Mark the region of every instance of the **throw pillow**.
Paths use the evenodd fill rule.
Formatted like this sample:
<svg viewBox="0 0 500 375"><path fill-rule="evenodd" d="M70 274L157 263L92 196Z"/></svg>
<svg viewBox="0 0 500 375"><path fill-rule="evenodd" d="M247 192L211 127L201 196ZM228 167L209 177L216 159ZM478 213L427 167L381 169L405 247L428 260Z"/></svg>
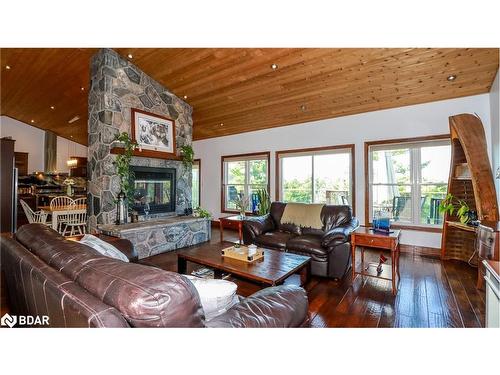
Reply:
<svg viewBox="0 0 500 375"><path fill-rule="evenodd" d="M94 235L85 234L79 242L84 244L94 249L103 255L108 257L117 259L125 262L129 262L128 258L120 251L115 247L107 242L102 240Z"/></svg>
<svg viewBox="0 0 500 375"><path fill-rule="evenodd" d="M239 302L239 300L236 294L237 285L234 283L226 280L214 279L204 279L189 275L182 275L189 279L194 285L199 294L201 303L205 314L206 322L222 314Z"/></svg>

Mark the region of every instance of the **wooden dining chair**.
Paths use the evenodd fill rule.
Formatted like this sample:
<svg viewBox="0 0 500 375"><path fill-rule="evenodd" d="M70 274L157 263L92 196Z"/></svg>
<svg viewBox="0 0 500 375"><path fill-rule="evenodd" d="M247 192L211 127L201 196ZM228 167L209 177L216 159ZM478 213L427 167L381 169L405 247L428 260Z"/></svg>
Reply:
<svg viewBox="0 0 500 375"><path fill-rule="evenodd" d="M53 198L50 202L50 209L52 210L57 209L68 208L69 209L74 201L73 199L68 196L60 196ZM58 215L57 230L60 233L62 233L62 226L66 219L67 219L67 215Z"/></svg>
<svg viewBox="0 0 500 375"><path fill-rule="evenodd" d="M42 211L38 211L34 212L31 208L24 200L20 199L20 202L29 223L40 223L48 225L47 220L47 215L46 213Z"/></svg>
<svg viewBox="0 0 500 375"><path fill-rule="evenodd" d="M67 236L68 229L70 231L69 236L72 236L78 233L79 234L85 234L86 232L87 219L87 215L86 211L76 210L73 212L69 211L63 223L64 228L62 231L62 236Z"/></svg>
<svg viewBox="0 0 500 375"><path fill-rule="evenodd" d="M67 196L59 196L54 198L53 198L50 203L50 208L52 209L56 209L70 206L74 201L73 200L73 199Z"/></svg>
<svg viewBox="0 0 500 375"><path fill-rule="evenodd" d="M73 207L77 208L81 208L85 207L87 203L87 198L85 197L81 197L83 198L78 198L74 200L73 201L71 205Z"/></svg>

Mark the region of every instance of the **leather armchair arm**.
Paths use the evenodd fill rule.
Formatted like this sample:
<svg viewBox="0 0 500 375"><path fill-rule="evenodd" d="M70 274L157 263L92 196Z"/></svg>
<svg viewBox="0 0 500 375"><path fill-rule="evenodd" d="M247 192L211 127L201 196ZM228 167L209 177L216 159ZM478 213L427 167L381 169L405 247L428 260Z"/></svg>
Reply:
<svg viewBox="0 0 500 375"><path fill-rule="evenodd" d="M243 231L243 240L244 244L251 244L257 236L261 234L274 229L274 224L271 217L268 213L267 215L251 217L247 217L243 222L242 233Z"/></svg>
<svg viewBox="0 0 500 375"><path fill-rule="evenodd" d="M297 286L289 285L291 286L283 286L271 287L261 290L240 302L225 313L207 322L205 326L215 328L262 328L297 327L304 326L304 323L308 321L308 300L305 290Z"/></svg>
<svg viewBox="0 0 500 375"><path fill-rule="evenodd" d="M349 222L337 227L333 228L324 234L322 240L322 247L333 247L343 243L349 242L350 234L359 227L359 220L353 217Z"/></svg>

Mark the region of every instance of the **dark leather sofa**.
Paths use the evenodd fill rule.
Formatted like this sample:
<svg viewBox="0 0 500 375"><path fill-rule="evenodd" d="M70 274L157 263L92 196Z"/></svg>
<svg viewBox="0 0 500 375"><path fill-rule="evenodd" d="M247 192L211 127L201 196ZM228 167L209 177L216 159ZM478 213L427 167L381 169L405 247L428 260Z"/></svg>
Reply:
<svg viewBox="0 0 500 375"><path fill-rule="evenodd" d="M197 291L188 279L177 273L135 263L127 263L101 255L91 248L76 241L69 241L43 224L29 224L21 227L15 236L2 235L0 239L1 265L5 275L11 313L19 315L49 315L50 327L296 327L308 325L308 300L304 289L294 286L281 286L264 289L244 299L223 314L209 321L205 320ZM135 259L135 254L128 244L113 240L117 248L122 248L129 259Z"/></svg>
<svg viewBox="0 0 500 375"><path fill-rule="evenodd" d="M272 202L269 215L246 218L243 224L243 240L245 244L253 243L259 246L308 256L312 257L311 266L311 271L313 275L335 278L342 278L351 267L350 233L359 226L359 221L353 216L351 207L344 205L325 205L321 212L322 229L303 228L294 224L280 223L286 204L282 202Z"/></svg>

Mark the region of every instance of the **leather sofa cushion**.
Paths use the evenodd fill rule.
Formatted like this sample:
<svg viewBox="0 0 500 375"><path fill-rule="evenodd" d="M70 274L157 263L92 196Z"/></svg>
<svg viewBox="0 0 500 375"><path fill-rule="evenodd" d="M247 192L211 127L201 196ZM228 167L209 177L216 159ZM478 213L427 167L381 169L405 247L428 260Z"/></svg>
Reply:
<svg viewBox="0 0 500 375"><path fill-rule="evenodd" d="M51 267L59 271L105 303L118 309L132 327L204 327L203 312L198 294L192 283L181 275L159 269L132 263L127 263L101 255L91 248L78 242L66 240L53 230L40 224L28 224L20 228L16 235L17 240Z"/></svg>
<svg viewBox="0 0 500 375"><path fill-rule="evenodd" d="M301 228L297 225L290 223L281 223L281 219L284 211L287 204L282 202L272 202L270 209L270 215L274 222L274 226L282 232L287 232L296 235L301 235Z"/></svg>
<svg viewBox="0 0 500 375"><path fill-rule="evenodd" d="M308 255L313 256L316 258L326 258L328 254L328 250L321 245L322 237L323 236L319 235L307 234L309 235L303 235L291 238L287 241L286 246L287 250L291 252L297 252Z"/></svg>
<svg viewBox="0 0 500 375"><path fill-rule="evenodd" d="M349 222L352 218L352 208L347 205L325 205L321 213L322 219L323 224L324 222L324 231L326 232L335 227L337 227Z"/></svg>
<svg viewBox="0 0 500 375"><path fill-rule="evenodd" d="M287 242L292 238L295 237L293 234L285 232L277 231L273 231L271 232L267 232L256 237L254 241L256 245L261 246L267 248L272 248L281 250L285 250Z"/></svg>

